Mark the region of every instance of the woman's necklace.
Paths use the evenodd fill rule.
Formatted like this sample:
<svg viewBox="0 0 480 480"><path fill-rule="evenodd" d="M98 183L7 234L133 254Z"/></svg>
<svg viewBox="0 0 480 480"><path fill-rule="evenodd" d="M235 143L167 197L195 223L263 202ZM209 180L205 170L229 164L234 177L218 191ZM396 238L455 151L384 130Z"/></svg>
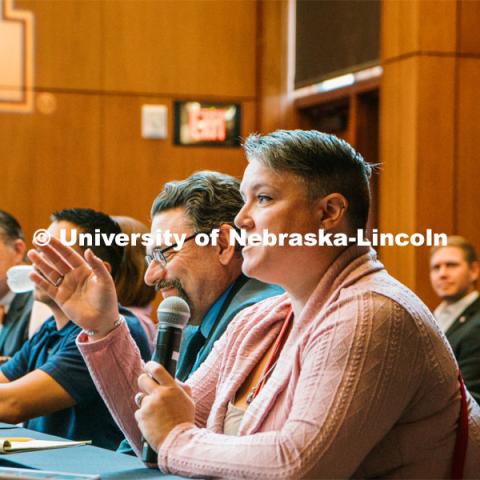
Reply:
<svg viewBox="0 0 480 480"><path fill-rule="evenodd" d="M254 387L252 388L247 396L246 401L247 405L251 404L252 402L260 392L263 387L276 366L280 352L284 345L289 332L290 325L293 319L293 310L290 308L284 321L273 348L272 353L261 377Z"/></svg>

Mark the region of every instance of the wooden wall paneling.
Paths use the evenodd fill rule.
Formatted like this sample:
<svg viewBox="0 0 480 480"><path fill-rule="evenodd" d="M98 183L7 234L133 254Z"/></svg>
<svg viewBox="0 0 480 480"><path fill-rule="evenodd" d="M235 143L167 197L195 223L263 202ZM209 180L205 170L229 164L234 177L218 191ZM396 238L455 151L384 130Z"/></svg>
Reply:
<svg viewBox="0 0 480 480"><path fill-rule="evenodd" d="M55 110L47 114L37 110L34 114L26 115L0 114L0 158L8 159L3 167L7 172L7 180L2 188L1 199L2 207L10 210L19 217L29 241L34 230L49 224L50 214L55 210L70 207L86 207L99 208L99 173L97 164L100 130L100 101L98 95L56 94L54 98ZM37 95L37 101L43 97Z"/></svg>
<svg viewBox="0 0 480 480"><path fill-rule="evenodd" d="M161 189L164 182L174 178L183 178L186 169L182 160L172 154L172 103L170 99L165 97L141 97L122 95L104 97L104 124L102 157L104 165L103 169L102 204L104 209L109 213L120 215L130 215L148 223L150 207L154 197ZM152 104L162 104L167 106L169 111L168 139L164 140L141 139L141 107L143 103Z"/></svg>
<svg viewBox="0 0 480 480"><path fill-rule="evenodd" d="M196 171L209 169L222 171L241 178L246 162L241 148L212 147L189 147L173 145L173 115L171 99L164 97L141 97L122 95L104 97L104 109L105 113L102 154L103 163L102 192L102 206L107 213L130 215L148 223L151 203L167 181L185 178ZM141 108L144 103L153 104L157 103L167 105L169 112L169 135L167 140L150 140L141 138L140 122ZM243 102L242 107L242 137L254 131L255 113L255 102Z"/></svg>
<svg viewBox="0 0 480 480"><path fill-rule="evenodd" d="M425 52L440 52L443 54L448 52L452 53L456 51L456 44L457 26L456 21L458 2L457 0L443 0L439 2L438 0L414 0L418 11L416 29L419 41L418 46L418 50Z"/></svg>
<svg viewBox="0 0 480 480"><path fill-rule="evenodd" d="M416 231L423 232L428 228L438 233L454 234L458 208L455 184L456 168L455 135L457 126L455 120L455 57L425 57L420 59L418 107L417 169L418 173L416 211ZM415 291L432 309L439 302L430 285L429 270L430 247L416 247L416 270Z"/></svg>
<svg viewBox="0 0 480 480"><path fill-rule="evenodd" d="M380 230L388 232L424 232L428 227L437 232L452 233L454 222L454 192L452 179L454 174L454 122L452 113L454 109L454 58L444 57L413 57L386 65L384 70L381 109L381 158L383 169L380 179ZM428 270L429 247L384 247L381 252L383 260L391 273L412 288L428 303L435 302L429 285Z"/></svg>
<svg viewBox="0 0 480 480"><path fill-rule="evenodd" d="M424 57L419 60L418 94L417 101L418 113L416 159L418 175L417 196L417 228L422 229L427 227L440 231L447 231L452 234L455 224L455 191L453 179L455 175L455 73L455 57Z"/></svg>
<svg viewBox="0 0 480 480"><path fill-rule="evenodd" d="M378 114L379 105L378 98L378 92L368 92L370 93L356 95L357 103L357 114L355 134L355 148L371 163L378 163L378 127L379 129Z"/></svg>
<svg viewBox="0 0 480 480"><path fill-rule="evenodd" d="M379 125L379 112L378 91L355 94L357 112L356 110L355 131L355 147L369 163L377 164L379 155L378 149ZM379 179L379 171L375 171L371 178L370 184L372 197L368 224L366 228L370 228L378 227Z"/></svg>
<svg viewBox="0 0 480 480"><path fill-rule="evenodd" d="M380 225L382 230L390 231L391 227L410 233L432 227L433 231L451 233L455 224L455 191L453 179L455 174L455 53L457 45L457 27L458 1L448 0L444 2L424 1L405 2L399 1L384 1L382 21L382 59L384 68L381 102L381 160L384 164L380 189ZM432 307L436 301L430 287L428 272L429 247L399 248L392 250L385 247L382 251L382 258L395 276L411 287Z"/></svg>
<svg viewBox="0 0 480 480"><path fill-rule="evenodd" d="M309 120L299 117L295 108L290 93L288 55L289 33L288 28L293 9L292 2L295 0L262 0L258 2L259 29L258 36L258 75L257 79L258 97L258 126L260 131L265 134L278 129L309 128L304 122Z"/></svg>
<svg viewBox="0 0 480 480"><path fill-rule="evenodd" d="M411 8L411 2L407 2L402 0L386 0L382 1L381 16L381 58L386 59L393 58L418 49L417 26L418 17L416 8Z"/></svg>
<svg viewBox="0 0 480 480"><path fill-rule="evenodd" d="M34 81L37 89L60 89L99 90L101 86L101 59L103 54L101 36L102 0L90 0L86 1L72 0L16 0L16 7L31 11L34 15L34 42L35 68Z"/></svg>
<svg viewBox="0 0 480 480"><path fill-rule="evenodd" d="M33 142L26 142L22 132L31 130L34 120L31 115L20 115L16 113L2 113L0 115L0 178L1 182L0 195L0 209L6 210L16 217L24 229L31 231L30 226L33 222L31 195L28 194L32 191L34 180L31 173L34 151Z"/></svg>
<svg viewBox="0 0 480 480"><path fill-rule="evenodd" d="M100 131L100 98L95 95L67 94L56 94L57 109L51 115L38 114L38 124L35 128L36 135L34 164L31 173L34 179L34 186L31 194L33 203L32 210L35 219L47 219L54 210L65 208L79 207L100 208L100 173L98 166Z"/></svg>
<svg viewBox="0 0 480 480"><path fill-rule="evenodd" d="M444 0L440 1L434 0L387 0L382 2L381 55L384 61L396 57L421 51L436 52L454 52L456 48L456 24L454 20L457 13L457 0Z"/></svg>
<svg viewBox="0 0 480 480"><path fill-rule="evenodd" d="M463 235L474 243L480 254L480 187L479 150L480 128L480 98L478 94L478 87L480 83L480 58L459 58L458 63L459 72L458 87L458 103L457 154L458 158L454 185L457 193L457 202L456 206L457 216L456 232Z"/></svg>
<svg viewBox="0 0 480 480"><path fill-rule="evenodd" d="M416 139L415 130L417 122L415 105L405 99L416 95L417 85L417 68L415 59L407 59L402 62L397 62L385 65L382 78L380 102L380 160L382 164L381 168L379 196L380 200L379 217L379 231L397 233L403 231L413 231L415 225L414 221L416 192L415 147ZM410 249L394 247L386 247L381 250L382 260L393 275L411 286L415 278L413 253Z"/></svg>
<svg viewBox="0 0 480 480"><path fill-rule="evenodd" d="M480 24L480 1L464 0L459 0L458 5L459 24L458 41L459 41L458 48L459 52L466 54L480 54L480 43L478 31L478 27Z"/></svg>
<svg viewBox="0 0 480 480"><path fill-rule="evenodd" d="M105 76L104 87L107 91L149 93L165 95L224 96L255 97L256 3L252 0L235 1L213 0L161 1L151 0L135 1L118 0L104 3L105 59Z"/></svg>
<svg viewBox="0 0 480 480"><path fill-rule="evenodd" d="M358 96L353 93L348 96L348 119L347 128L345 134L343 138L355 148L359 147L357 144L358 124L359 120L358 117L360 108Z"/></svg>

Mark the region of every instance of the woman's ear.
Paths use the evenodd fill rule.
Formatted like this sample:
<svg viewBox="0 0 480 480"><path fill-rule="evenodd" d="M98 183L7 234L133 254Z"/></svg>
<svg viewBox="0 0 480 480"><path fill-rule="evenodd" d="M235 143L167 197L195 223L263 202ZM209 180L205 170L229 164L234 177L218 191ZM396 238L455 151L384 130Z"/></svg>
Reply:
<svg viewBox="0 0 480 480"><path fill-rule="evenodd" d="M344 218L348 207L348 202L342 194L338 193L332 193L320 199L317 208L320 217L319 219L321 227L325 230L335 229Z"/></svg>
<svg viewBox="0 0 480 480"><path fill-rule="evenodd" d="M236 252L235 243L232 236L233 228L231 225L226 224L222 224L219 229L216 248L219 256L219 260L221 264L225 266L229 264L233 258Z"/></svg>

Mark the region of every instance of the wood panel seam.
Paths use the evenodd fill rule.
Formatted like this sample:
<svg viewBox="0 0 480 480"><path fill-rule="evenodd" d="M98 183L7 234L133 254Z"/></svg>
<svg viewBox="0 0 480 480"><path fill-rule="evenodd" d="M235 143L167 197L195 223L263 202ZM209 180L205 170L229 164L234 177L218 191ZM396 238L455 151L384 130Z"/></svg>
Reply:
<svg viewBox="0 0 480 480"><path fill-rule="evenodd" d="M174 100L185 101L191 100L206 101L221 101L242 102L257 101L257 96L238 96L216 95L204 95L200 94L196 95L188 95L160 92L152 92L148 93L125 91L109 91L89 89L83 89L61 88L55 87L51 88L41 87L35 87L31 90L38 93L49 92L47 93L68 94L77 94L81 95L106 96L149 97L153 98L158 97L170 98Z"/></svg>
<svg viewBox="0 0 480 480"><path fill-rule="evenodd" d="M419 50L389 58L382 61L382 65L387 65L399 61L416 57L431 57L454 58L469 58L480 59L480 54L469 53L455 52L445 52L427 51L423 51Z"/></svg>
<svg viewBox="0 0 480 480"><path fill-rule="evenodd" d="M258 100L261 96L263 91L262 88L262 62L264 50L263 42L264 38L263 32L264 26L264 22L262 17L263 11L263 2L257 2L256 7L257 22L256 35L256 43L255 74L255 100L258 104L255 113L255 129L258 130L261 122L261 109L263 108L261 104Z"/></svg>
<svg viewBox="0 0 480 480"><path fill-rule="evenodd" d="M455 60L454 71L454 78L453 119L453 163L452 168L453 182L453 196L452 200L453 204L452 212L453 216L452 221L453 233L456 233L458 228L458 215L457 211L459 202L459 197L457 181L459 157L459 132L458 128L459 112L459 101L460 97L459 86L460 77L459 66L459 62ZM461 2L457 2L455 22L456 36L456 48L460 48L461 32Z"/></svg>

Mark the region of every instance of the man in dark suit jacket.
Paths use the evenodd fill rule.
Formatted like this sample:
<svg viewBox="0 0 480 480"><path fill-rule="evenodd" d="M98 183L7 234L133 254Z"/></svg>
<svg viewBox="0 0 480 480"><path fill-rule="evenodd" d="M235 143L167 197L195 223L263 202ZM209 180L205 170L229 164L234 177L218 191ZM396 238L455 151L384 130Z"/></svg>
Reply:
<svg viewBox="0 0 480 480"><path fill-rule="evenodd" d="M33 302L33 296L32 292L17 294L11 292L6 282L7 272L13 266L21 265L24 260L26 249L23 232L17 220L10 214L0 209L0 334L0 363L12 356L22 347L28 336L28 330Z"/></svg>
<svg viewBox="0 0 480 480"><path fill-rule="evenodd" d="M447 246L437 247L432 250L430 265L430 276L433 289L443 302L435 309L434 314L440 326L445 333L457 360L466 385L474 398L480 404L480 296L476 288L476 282L480 273L480 268L477 255L473 245L463 238L458 236L449 236Z"/></svg>

